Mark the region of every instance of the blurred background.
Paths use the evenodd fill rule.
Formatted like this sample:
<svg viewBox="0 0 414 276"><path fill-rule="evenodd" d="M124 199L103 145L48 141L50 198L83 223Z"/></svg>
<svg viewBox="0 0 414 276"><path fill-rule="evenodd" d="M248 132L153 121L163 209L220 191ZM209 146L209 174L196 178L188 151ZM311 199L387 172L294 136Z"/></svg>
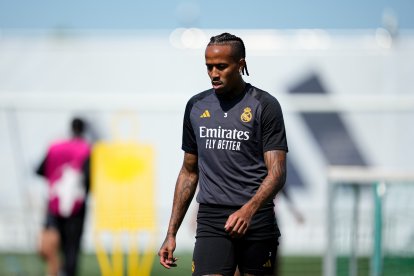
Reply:
<svg viewBox="0 0 414 276"><path fill-rule="evenodd" d="M0 275L42 275L45 266L36 254L39 231L43 224L47 184L34 173L51 142L69 135L68 125L73 116L82 116L89 124L88 139L94 143L119 143L123 141L153 148L148 159L150 180L141 185L149 185L154 196L145 198L154 209L151 219L155 223L149 234L156 240L153 246L141 247L148 239L139 237L140 250L156 253L165 236L170 214L175 181L182 163L181 132L185 104L191 96L211 87L204 65L204 50L211 36L224 32L230 32L242 38L246 44L249 73L244 79L278 98L284 112L289 146L286 193L275 198L277 216L282 233L280 252L280 275L414 275L414 177L414 76L414 2L408 0L326 1L233 1L95 1L12 1L0 0ZM180 259L178 268L170 270L161 269L156 256L151 265L151 275L189 275L191 271L191 254L194 242L196 204L193 203L178 234L177 255ZM83 251L79 271L81 275L101 275L96 253L95 200L92 191L82 245ZM111 252L110 242L106 241L107 253ZM332 166L340 166L333 174Z"/></svg>

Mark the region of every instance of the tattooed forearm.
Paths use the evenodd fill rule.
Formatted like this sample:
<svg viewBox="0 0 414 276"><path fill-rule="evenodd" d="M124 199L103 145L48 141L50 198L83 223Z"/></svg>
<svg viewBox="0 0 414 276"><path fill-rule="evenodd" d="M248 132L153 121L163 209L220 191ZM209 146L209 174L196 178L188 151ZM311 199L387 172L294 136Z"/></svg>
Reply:
<svg viewBox="0 0 414 276"><path fill-rule="evenodd" d="M286 154L284 151L282 154L276 152L276 154L269 154L269 158L271 161L272 166L270 167L270 171L268 177L273 179L275 182L275 189L273 197L274 196L282 189L285 183L286 179Z"/></svg>
<svg viewBox="0 0 414 276"><path fill-rule="evenodd" d="M268 174L264 180L253 198L247 203L256 211L267 202L273 199L278 192L282 189L285 183L286 179L286 152L284 151L275 150L266 152L264 156L266 165L268 170Z"/></svg>
<svg viewBox="0 0 414 276"><path fill-rule="evenodd" d="M189 154L186 154L184 160L182 168L177 179L174 195L173 205L168 232L169 235L176 235L177 232L187 211L196 190L198 179L197 160L197 156Z"/></svg>

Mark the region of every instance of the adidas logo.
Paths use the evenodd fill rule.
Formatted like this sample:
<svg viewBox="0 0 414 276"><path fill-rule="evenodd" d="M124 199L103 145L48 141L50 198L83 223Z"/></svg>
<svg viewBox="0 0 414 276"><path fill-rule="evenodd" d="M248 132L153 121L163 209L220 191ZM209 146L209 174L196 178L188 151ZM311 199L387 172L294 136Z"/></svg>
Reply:
<svg viewBox="0 0 414 276"><path fill-rule="evenodd" d="M272 267L271 261L269 259L263 266L263 267L268 268Z"/></svg>
<svg viewBox="0 0 414 276"><path fill-rule="evenodd" d="M206 109L200 117L201 118L210 118L211 117L209 111L207 110Z"/></svg>

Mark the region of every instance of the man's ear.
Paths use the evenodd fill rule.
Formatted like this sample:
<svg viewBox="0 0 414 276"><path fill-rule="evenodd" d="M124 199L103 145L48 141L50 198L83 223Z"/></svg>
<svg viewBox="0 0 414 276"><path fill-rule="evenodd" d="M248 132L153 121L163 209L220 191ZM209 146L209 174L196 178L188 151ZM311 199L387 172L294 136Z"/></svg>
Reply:
<svg viewBox="0 0 414 276"><path fill-rule="evenodd" d="M247 66L246 62L244 58L241 58L239 61L239 73L244 75L244 73L245 71L248 76L249 74L247 70Z"/></svg>
<svg viewBox="0 0 414 276"><path fill-rule="evenodd" d="M240 59L238 63L239 67L239 72L240 74L244 74L244 70L246 66L246 62L244 58L243 58L241 59Z"/></svg>

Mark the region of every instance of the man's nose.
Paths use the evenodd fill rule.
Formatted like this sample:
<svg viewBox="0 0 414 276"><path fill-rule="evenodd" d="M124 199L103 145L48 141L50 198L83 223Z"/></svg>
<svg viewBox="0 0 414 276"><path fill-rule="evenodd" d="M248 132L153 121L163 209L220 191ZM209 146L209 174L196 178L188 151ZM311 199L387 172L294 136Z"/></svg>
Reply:
<svg viewBox="0 0 414 276"><path fill-rule="evenodd" d="M219 78L219 71L215 68L214 67L211 71L211 77L214 78Z"/></svg>

